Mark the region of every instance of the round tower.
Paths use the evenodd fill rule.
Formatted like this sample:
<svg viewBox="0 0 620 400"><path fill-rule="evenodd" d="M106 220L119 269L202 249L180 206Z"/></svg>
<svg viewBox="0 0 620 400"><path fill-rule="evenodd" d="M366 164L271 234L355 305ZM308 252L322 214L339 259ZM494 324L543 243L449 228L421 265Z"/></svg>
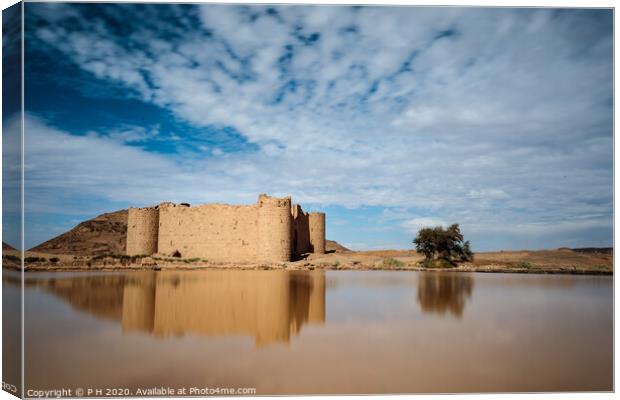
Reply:
<svg viewBox="0 0 620 400"><path fill-rule="evenodd" d="M128 213L127 236L126 251L127 255L149 255L157 253L158 249L159 213L158 207L150 207L148 208L129 208Z"/></svg>
<svg viewBox="0 0 620 400"><path fill-rule="evenodd" d="M325 214L317 212L309 212L309 223L310 239L311 251L316 254L325 254Z"/></svg>
<svg viewBox="0 0 620 400"><path fill-rule="evenodd" d="M258 200L258 257L261 261L274 262L290 261L292 254L292 228L291 197L276 198L261 194Z"/></svg>

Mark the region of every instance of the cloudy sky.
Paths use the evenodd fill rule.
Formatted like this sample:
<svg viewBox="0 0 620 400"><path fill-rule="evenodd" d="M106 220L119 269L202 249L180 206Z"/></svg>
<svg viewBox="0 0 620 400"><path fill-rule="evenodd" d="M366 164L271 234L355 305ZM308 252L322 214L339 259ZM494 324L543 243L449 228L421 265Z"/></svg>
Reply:
<svg viewBox="0 0 620 400"><path fill-rule="evenodd" d="M420 226L458 222L475 250L601 246L612 246L612 139L612 14L611 10L513 9L390 7L173 5L153 4L60 4L26 3L26 13L26 248L42 242L101 212L164 201L254 203L258 194L290 195L306 209L326 211L328 236L354 249L407 248ZM6 128L17 122L9 114L3 122Z"/></svg>

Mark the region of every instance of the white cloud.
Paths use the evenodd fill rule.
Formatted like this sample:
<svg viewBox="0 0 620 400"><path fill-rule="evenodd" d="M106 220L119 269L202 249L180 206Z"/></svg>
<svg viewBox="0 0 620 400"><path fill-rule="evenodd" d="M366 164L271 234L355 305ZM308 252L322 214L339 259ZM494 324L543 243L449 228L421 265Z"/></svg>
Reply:
<svg viewBox="0 0 620 400"><path fill-rule="evenodd" d="M508 199L509 196L504 190L491 188L484 189L478 190L473 189L468 191L467 196L475 199L488 199L492 200L497 199Z"/></svg>

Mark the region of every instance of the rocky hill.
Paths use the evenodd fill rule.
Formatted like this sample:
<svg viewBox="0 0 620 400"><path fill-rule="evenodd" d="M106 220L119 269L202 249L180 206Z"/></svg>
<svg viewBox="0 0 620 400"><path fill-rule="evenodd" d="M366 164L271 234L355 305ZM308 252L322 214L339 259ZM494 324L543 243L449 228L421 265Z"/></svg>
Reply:
<svg viewBox="0 0 620 400"><path fill-rule="evenodd" d="M93 219L82 222L72 229L29 250L35 252L58 254L91 255L115 254L120 255L125 254L127 223L127 210L121 210L113 212L102 214ZM329 252L347 252L351 251L334 241L326 240L326 250Z"/></svg>
<svg viewBox="0 0 620 400"><path fill-rule="evenodd" d="M330 240L326 240L326 251L329 252L334 252L338 253L345 252L350 252L351 250L339 244L338 242Z"/></svg>
<svg viewBox="0 0 620 400"><path fill-rule="evenodd" d="M72 229L29 250L36 252L59 254L90 255L113 254L125 254L127 223L127 210L122 210L100 215L93 219L82 222Z"/></svg>

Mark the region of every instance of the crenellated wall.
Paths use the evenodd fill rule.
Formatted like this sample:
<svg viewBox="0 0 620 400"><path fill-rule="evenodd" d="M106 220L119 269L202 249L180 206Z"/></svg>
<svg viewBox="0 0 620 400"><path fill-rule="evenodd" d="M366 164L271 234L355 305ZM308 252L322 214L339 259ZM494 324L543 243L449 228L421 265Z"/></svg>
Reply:
<svg viewBox="0 0 620 400"><path fill-rule="evenodd" d="M309 227L310 243L311 251L316 254L325 254L325 213L312 212L307 215L309 215Z"/></svg>
<svg viewBox="0 0 620 400"><path fill-rule="evenodd" d="M128 213L128 223L126 249L128 255L149 255L158 252L159 206L154 207L140 208L129 208Z"/></svg>
<svg viewBox="0 0 620 400"><path fill-rule="evenodd" d="M292 205L290 197L276 198L261 194L256 204L240 206L221 204L208 204L191 207L186 204L163 203L156 207L146 208L130 208L128 219L127 254L132 255L157 253L169 256L179 253L182 258L199 258L217 262L277 262L290 261L294 256L310 252L315 248L322 254L325 250L325 215L320 213L305 213L299 205Z"/></svg>

